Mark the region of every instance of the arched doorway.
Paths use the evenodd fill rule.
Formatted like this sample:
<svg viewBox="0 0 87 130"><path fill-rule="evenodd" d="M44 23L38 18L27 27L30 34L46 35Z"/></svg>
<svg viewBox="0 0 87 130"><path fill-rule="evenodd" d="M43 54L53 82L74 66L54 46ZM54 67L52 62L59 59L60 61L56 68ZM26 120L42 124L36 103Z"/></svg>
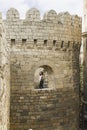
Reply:
<svg viewBox="0 0 87 130"><path fill-rule="evenodd" d="M39 66L35 71L34 78L35 89L36 87L38 90L39 86L39 73L42 71L44 75L44 87L42 88L50 88L54 87L54 73L51 67L47 65L41 65L43 66Z"/></svg>

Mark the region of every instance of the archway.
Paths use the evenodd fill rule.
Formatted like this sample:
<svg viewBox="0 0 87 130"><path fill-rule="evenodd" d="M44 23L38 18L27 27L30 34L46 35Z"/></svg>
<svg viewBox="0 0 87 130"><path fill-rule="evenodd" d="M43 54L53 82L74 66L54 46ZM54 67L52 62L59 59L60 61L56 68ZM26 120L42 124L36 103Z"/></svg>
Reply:
<svg viewBox="0 0 87 130"><path fill-rule="evenodd" d="M34 80L35 88L39 89L37 88L39 88L39 74L42 70L44 74L44 87L42 88L50 88L54 87L54 73L51 67L47 65L41 65L43 66L39 66L35 71L34 76Z"/></svg>

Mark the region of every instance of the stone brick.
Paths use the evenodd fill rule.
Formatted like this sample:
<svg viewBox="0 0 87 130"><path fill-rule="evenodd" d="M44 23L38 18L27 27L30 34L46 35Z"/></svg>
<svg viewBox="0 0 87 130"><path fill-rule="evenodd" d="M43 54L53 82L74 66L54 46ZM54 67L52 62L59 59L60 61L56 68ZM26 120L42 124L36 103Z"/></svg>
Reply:
<svg viewBox="0 0 87 130"><path fill-rule="evenodd" d="M28 130L30 127L34 130L78 130L79 104L79 82L80 84L79 77L79 58L81 38L81 23L81 19L76 15L71 15L67 12L58 14L53 10L48 11L40 21L40 13L37 9L33 8L27 11L25 19L21 20L19 16L19 12L16 9L12 8L7 11L6 20L2 20L0 17L0 35L0 60L1 58L0 66L1 78L0 76L1 81L2 89L1 87L2 93L2 100L0 100L1 104L0 108L5 108L0 111L0 124L1 129L6 130ZM39 72L44 69L45 82L48 85L42 89L39 89ZM9 103L10 105L10 122L9 121ZM10 124L10 128L8 128L9 124Z"/></svg>

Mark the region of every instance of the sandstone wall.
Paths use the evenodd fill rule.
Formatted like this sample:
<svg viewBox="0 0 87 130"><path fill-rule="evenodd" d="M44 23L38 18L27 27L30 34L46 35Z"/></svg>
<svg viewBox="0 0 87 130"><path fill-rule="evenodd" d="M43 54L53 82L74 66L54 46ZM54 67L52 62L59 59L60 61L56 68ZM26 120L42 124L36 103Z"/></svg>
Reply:
<svg viewBox="0 0 87 130"><path fill-rule="evenodd" d="M60 88L59 89L55 89L33 90L16 91L15 90L11 97L11 129L14 130L20 130L22 129L27 130L31 128L31 129L36 130L42 130L40 129L47 130L79 130L78 127L78 111L79 107L78 100L78 93L74 92L76 91L70 88L63 88L65 89ZM14 103L14 107L13 105Z"/></svg>
<svg viewBox="0 0 87 130"><path fill-rule="evenodd" d="M10 58L10 54L9 45L7 43L6 38L4 25L2 21L1 12L0 15L0 130L9 130L9 117L10 101L10 61L9 63L10 59L8 58Z"/></svg>
<svg viewBox="0 0 87 130"><path fill-rule="evenodd" d="M28 128L32 128L37 130L43 128L48 130L49 129L57 129L61 128L63 130L68 129L66 130L71 130L75 129L77 130L79 109L79 62L78 57L79 59L79 54L78 49L70 51L61 51L37 50L37 51L33 49L31 51L27 52L27 50L22 52L16 51L12 52L11 57L12 57L11 62L11 129L16 130L16 129L21 130L22 129L27 130ZM48 88L42 89L44 90L36 89L35 88L34 79L35 71L41 66L50 66L52 70L52 75L53 77L50 84L48 84ZM62 123L59 122L63 121L65 122L64 128ZM58 114L56 116L56 113L60 113L60 117ZM69 118L74 119L73 122ZM50 78L50 74L48 71L49 76ZM59 105L59 107L56 106ZM69 114L68 116L66 115Z"/></svg>
<svg viewBox="0 0 87 130"><path fill-rule="evenodd" d="M79 54L81 38L81 19L77 16L71 16L68 12L58 14L53 10L51 10L45 14L42 20L40 18L40 14L38 10L33 8L28 11L24 20L19 19L19 14L17 10L12 8L13 9L8 10L7 15L7 19L4 21L6 29L6 37L8 42L11 47L11 107L10 120L11 124L10 130L27 130L31 128L35 130L52 130L78 130L78 118L79 112L78 114L79 106ZM41 90L38 87L38 77L39 73L37 73L40 69L44 69L48 76L48 87ZM73 123L72 121L73 118Z"/></svg>

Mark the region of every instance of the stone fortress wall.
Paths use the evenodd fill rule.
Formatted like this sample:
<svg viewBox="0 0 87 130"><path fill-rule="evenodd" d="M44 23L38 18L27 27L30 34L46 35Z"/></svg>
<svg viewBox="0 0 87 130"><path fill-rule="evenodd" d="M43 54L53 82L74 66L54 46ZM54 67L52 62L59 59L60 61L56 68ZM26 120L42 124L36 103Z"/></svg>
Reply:
<svg viewBox="0 0 87 130"><path fill-rule="evenodd" d="M72 62L67 60L71 59L72 56L71 51L73 49L77 49L78 51L80 47L81 37L81 20L82 19L77 16L72 16L68 13L61 13L57 15L57 13L56 12L52 10L45 14L42 20L40 20L40 15L39 11L33 8L28 11L27 10L26 17L23 21L19 19L19 14L17 10L13 9L8 10L7 15L7 19L4 21L6 29L6 37L8 42L11 46L11 50L12 62L14 65L19 67L20 71L19 73L27 72L24 74L23 73L23 77L22 81L24 84L25 78L24 80L24 76L25 75L27 79L29 74L31 76L30 80L28 80L25 86L28 88L34 88L33 79L35 71L38 67L43 66L46 70L47 66L48 66L50 70L48 71L53 71L51 72L56 74L52 77L51 75L51 79L55 77L55 87L57 87L61 86L62 79L64 75L63 73L67 73L66 70L62 70L62 66L66 69L65 67L68 67L67 64L71 65L69 64ZM73 72L68 72L68 76L72 76L71 73ZM60 69L55 70L58 66ZM22 71L20 70L24 68L24 70ZM50 83L51 87L53 86ZM61 85L56 85L56 84L60 84ZM25 62L27 62L26 64L25 66ZM71 69L66 68L69 70ZM62 62L65 61L64 63ZM61 71L66 71L64 72Z"/></svg>
<svg viewBox="0 0 87 130"><path fill-rule="evenodd" d="M10 102L10 52L9 45L6 40L6 36L5 29L2 19L2 16L0 12L0 130L9 130L9 118Z"/></svg>
<svg viewBox="0 0 87 130"><path fill-rule="evenodd" d="M6 20L3 20L5 26L6 32L6 38L11 50L10 53L10 61L11 87L11 91L10 124L10 130L27 130L31 128L34 130L74 130L78 130L79 106L79 82L80 84L79 77L79 56L81 41L81 19L76 15L71 15L67 12L58 14L53 10L48 11L50 12L45 13L42 19L40 19L40 13L37 9L33 8L27 11L25 19L20 19L19 12L15 9L11 8L7 13ZM41 89L38 88L38 77L40 69L44 69L48 76L48 83L47 88Z"/></svg>

